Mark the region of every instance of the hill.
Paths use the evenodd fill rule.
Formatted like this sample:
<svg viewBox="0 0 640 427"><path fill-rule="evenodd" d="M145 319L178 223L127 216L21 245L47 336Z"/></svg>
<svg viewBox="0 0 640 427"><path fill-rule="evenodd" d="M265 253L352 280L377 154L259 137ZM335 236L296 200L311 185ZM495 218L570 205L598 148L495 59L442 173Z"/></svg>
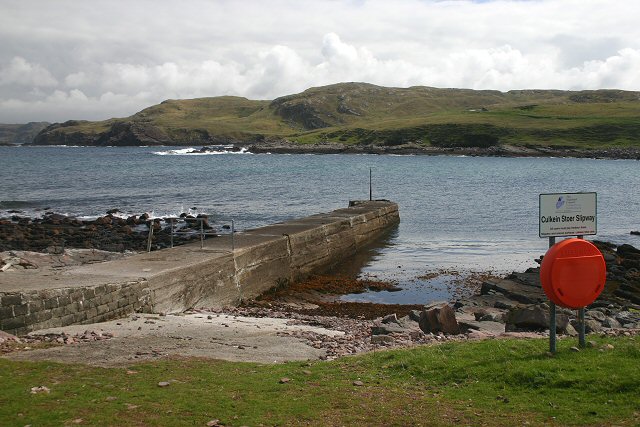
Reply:
<svg viewBox="0 0 640 427"><path fill-rule="evenodd" d="M9 145L26 144L31 143L36 135L50 124L46 122L31 122L26 124L0 124L0 145Z"/></svg>
<svg viewBox="0 0 640 427"><path fill-rule="evenodd" d="M282 97L269 101L227 96L186 100L168 100L145 109L129 117L96 122L74 121L51 125L37 135L34 144L101 145L201 145L227 143L264 145L284 143L302 147L311 144L369 147L389 147L410 145L416 147L441 147L544 146L587 149L622 148L640 148L640 92L613 90L575 91L543 90L521 90L505 92L487 90L443 89L428 87L390 88L361 83L342 83L309 89L301 93Z"/></svg>

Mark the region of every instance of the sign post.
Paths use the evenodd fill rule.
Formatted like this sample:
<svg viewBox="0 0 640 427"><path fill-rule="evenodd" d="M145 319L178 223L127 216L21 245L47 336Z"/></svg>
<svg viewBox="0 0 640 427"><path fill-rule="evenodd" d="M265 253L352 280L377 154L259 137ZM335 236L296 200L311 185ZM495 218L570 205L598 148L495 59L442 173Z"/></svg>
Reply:
<svg viewBox="0 0 640 427"><path fill-rule="evenodd" d="M578 310L579 347L585 347L584 307L594 301L603 289L606 278L606 267L602 255L596 247L590 243L582 240L584 235L597 235L597 195L594 191L588 193L556 193L539 195L539 237L549 237L549 250L543 259L540 275L544 290L550 301L550 353L556 353L556 304ZM556 248L556 237L563 237L577 236L577 239L564 240Z"/></svg>

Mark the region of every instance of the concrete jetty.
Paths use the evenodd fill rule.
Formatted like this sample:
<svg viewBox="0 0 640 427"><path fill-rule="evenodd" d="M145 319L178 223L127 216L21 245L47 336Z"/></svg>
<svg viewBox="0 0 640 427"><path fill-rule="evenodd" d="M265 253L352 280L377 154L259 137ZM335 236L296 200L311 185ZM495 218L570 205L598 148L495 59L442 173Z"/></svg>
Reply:
<svg viewBox="0 0 640 427"><path fill-rule="evenodd" d="M88 264L57 271L21 270L0 272L0 329L15 334L23 334L34 330L78 324L94 323L122 317L134 312L171 313L199 307L219 307L237 304L244 299L252 298L275 286L283 286L323 271L350 256L385 232L399 221L398 205L389 201L354 201L346 208L280 223L235 234L233 248L230 235L205 240L202 249L199 242L153 252L134 255L123 259L94 264Z"/></svg>

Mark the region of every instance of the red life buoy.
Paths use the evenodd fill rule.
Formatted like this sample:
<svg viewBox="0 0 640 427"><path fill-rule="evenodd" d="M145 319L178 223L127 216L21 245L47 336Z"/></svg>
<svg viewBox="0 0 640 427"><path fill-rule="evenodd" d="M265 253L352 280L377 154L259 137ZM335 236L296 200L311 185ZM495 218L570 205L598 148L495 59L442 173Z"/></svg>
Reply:
<svg viewBox="0 0 640 427"><path fill-rule="evenodd" d="M549 299L557 305L572 309L582 308L594 302L603 290L606 280L606 265L603 256L596 246L583 239L572 238L561 241L550 248L545 255L541 264L540 277L543 289Z"/></svg>

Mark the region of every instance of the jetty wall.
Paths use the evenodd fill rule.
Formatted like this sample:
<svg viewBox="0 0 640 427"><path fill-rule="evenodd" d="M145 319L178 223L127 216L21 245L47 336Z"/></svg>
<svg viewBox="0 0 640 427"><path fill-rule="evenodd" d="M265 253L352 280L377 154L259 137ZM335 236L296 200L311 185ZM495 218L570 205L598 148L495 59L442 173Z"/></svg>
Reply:
<svg viewBox="0 0 640 427"><path fill-rule="evenodd" d="M162 312L175 312L194 307L218 307L237 304L244 299L255 297L275 286L281 286L304 279L312 274L319 273L348 258L380 236L387 230L399 222L399 213L397 204L387 201L354 201L346 208L246 231L235 236L236 249L231 252L222 252L229 244L219 240L218 248L221 252L218 257L204 259L188 268L170 270L149 279L149 286L152 290L154 310Z"/></svg>
<svg viewBox="0 0 640 427"><path fill-rule="evenodd" d="M231 243L231 236L207 239L203 247L198 244L191 244L133 256L119 260L81 266L57 276L56 281L43 277L13 276L24 283L11 282L7 272L0 274L0 329L16 334L23 334L38 329L96 322L122 317L134 312L179 312L192 308L214 308L237 304L244 299L252 298L275 286L283 286L324 271L354 255L400 221L398 206L390 201L354 201L346 208L237 233ZM37 271L24 274L38 275Z"/></svg>

